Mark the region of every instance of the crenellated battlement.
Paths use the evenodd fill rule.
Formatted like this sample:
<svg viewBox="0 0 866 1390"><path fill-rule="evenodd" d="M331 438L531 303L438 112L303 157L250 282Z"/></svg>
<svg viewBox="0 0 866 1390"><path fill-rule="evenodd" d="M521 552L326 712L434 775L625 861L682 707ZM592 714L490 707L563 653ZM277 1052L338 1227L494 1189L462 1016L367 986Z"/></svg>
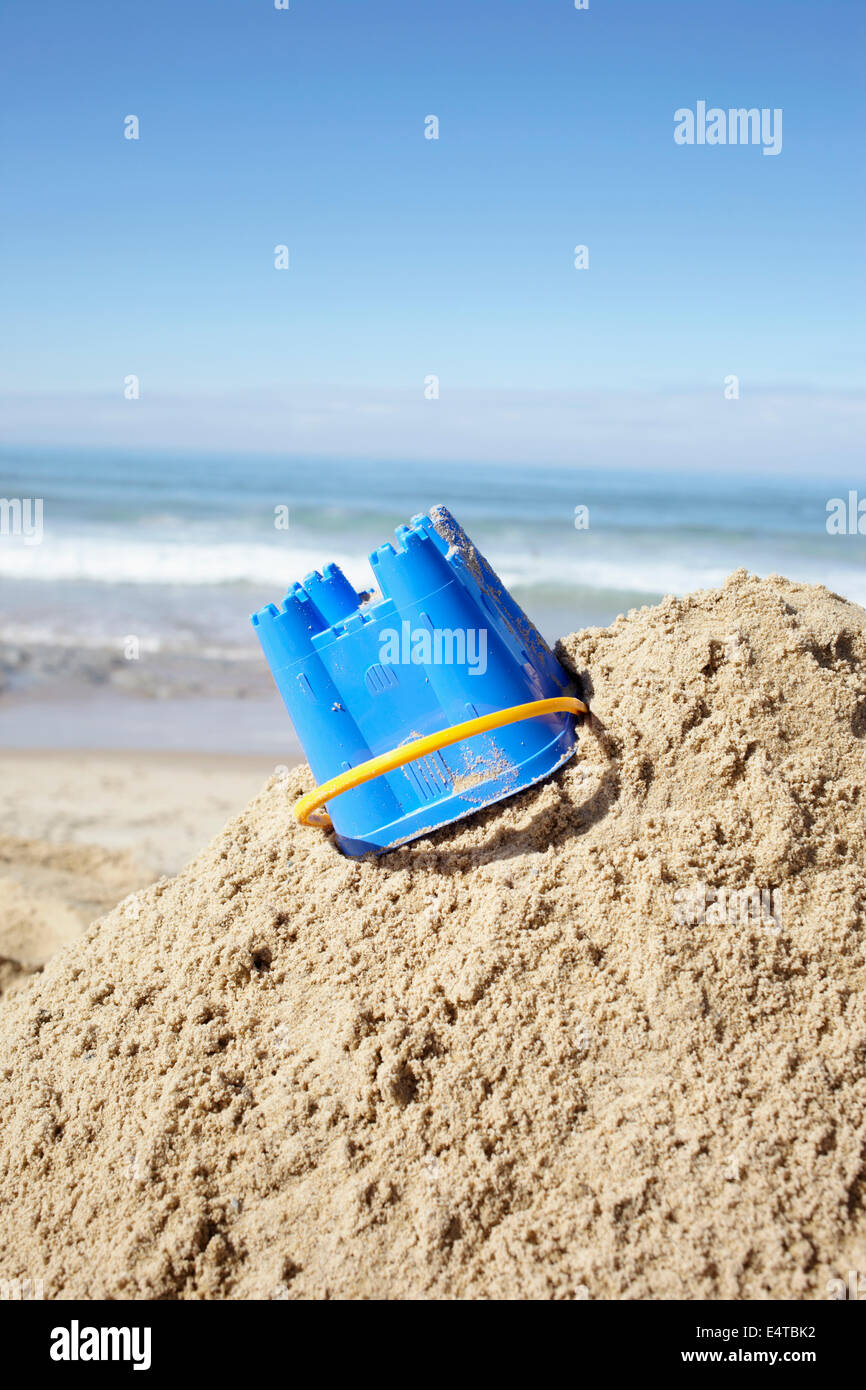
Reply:
<svg viewBox="0 0 866 1390"><path fill-rule="evenodd" d="M537 631L447 509L440 506L395 529L395 540L377 547L369 557L378 597L358 593L335 563L292 584L280 608L270 603L251 618L317 780L324 781L405 741L511 705L567 693L570 680ZM333 823L343 848L354 854L386 848L465 815L543 777L573 754L576 738L571 715L554 714L455 744L438 755L436 778L423 776L423 765L398 769L339 797L333 808Z"/></svg>

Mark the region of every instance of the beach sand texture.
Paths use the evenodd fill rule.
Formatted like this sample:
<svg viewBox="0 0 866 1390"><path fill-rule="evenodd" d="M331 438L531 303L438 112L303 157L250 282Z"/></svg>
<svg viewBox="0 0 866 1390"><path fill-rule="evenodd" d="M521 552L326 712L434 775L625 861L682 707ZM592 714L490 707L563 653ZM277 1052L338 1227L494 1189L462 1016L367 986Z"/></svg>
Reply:
<svg viewBox="0 0 866 1390"><path fill-rule="evenodd" d="M39 970L62 945L77 938L95 918L111 909L124 897L161 876L176 873L275 768L265 758L147 753L0 751L0 994L18 988L28 975Z"/></svg>
<svg viewBox="0 0 866 1390"><path fill-rule="evenodd" d="M721 589L672 600L565 639L562 650L581 675L594 712L574 761L552 780L427 839L365 862L344 859L329 836L291 823L290 801L312 783L305 767L271 782L178 876L133 893L0 1005L0 1273L44 1280L46 1297L824 1298L827 1279L866 1265L866 960L864 945L866 734L866 612L821 589L738 572ZM774 889L774 918L684 922L677 893L699 889Z"/></svg>

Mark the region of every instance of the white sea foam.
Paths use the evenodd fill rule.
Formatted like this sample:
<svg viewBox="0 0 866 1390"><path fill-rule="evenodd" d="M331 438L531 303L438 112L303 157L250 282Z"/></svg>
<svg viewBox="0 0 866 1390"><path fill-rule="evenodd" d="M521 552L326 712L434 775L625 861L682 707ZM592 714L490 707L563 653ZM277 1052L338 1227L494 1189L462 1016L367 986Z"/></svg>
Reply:
<svg viewBox="0 0 866 1390"><path fill-rule="evenodd" d="M291 547L251 543L122 541L118 539L94 539L52 538L47 535L41 547L0 545L0 576L21 581L156 585L211 586L244 583L263 587L269 596L282 594L291 581L323 565L323 554ZM350 578L371 583L369 573L365 577L363 557L324 556L341 565Z"/></svg>
<svg viewBox="0 0 866 1390"><path fill-rule="evenodd" d="M281 598L290 583L331 560L340 565L352 583L363 590L372 584L372 575L361 546L356 554L335 554L309 540L304 545L205 540L183 542L121 539L107 536L85 539L47 536L40 547L0 544L0 578L43 584L167 585L183 587L246 585L260 590L261 604ZM642 548L620 535L605 556L577 540L573 548L490 551L490 557L505 585L525 593L534 589L557 591L564 599L569 590L581 589L650 599L665 593L681 594L721 583L728 572L743 560L717 545L703 558L694 548L663 552L658 548ZM822 556L799 556L796 567L764 542L761 555L752 558L749 566L764 574L776 568L806 582L821 582L857 602L866 603L866 573L861 566L827 568Z"/></svg>

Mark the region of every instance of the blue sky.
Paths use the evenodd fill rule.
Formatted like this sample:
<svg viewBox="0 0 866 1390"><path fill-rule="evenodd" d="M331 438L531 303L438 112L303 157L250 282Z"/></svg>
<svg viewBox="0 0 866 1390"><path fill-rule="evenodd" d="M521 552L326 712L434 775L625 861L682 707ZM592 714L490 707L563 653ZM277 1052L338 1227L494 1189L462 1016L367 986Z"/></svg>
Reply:
<svg viewBox="0 0 866 1390"><path fill-rule="evenodd" d="M268 0L21 2L2 17L2 255L6 328L0 354L11 439L206 447L217 439L249 447L416 454L496 456L509 439L535 439L539 457L568 458L570 419L602 414L610 441L622 416L646 418L649 461L663 457L672 417L709 442L732 427L719 414L725 375L739 376L744 437L727 445L739 460L769 446L747 420L771 421L775 467L806 430L853 450L863 417L863 62L866 8L855 0L729 0L725 5L595 0L581 13L567 0L293 0L287 13ZM673 139L675 109L708 105L783 108L783 150L775 159L755 147L678 147ZM624 432L599 463L633 451L641 434ZM141 401L122 402L123 377L140 377ZM438 374L440 401L423 403L423 379ZM273 269L275 244L290 246L291 270ZM123 118L139 115L141 140L123 139ZM590 270L573 269L572 247L589 246ZM426 115L439 116L440 140L424 140ZM593 433L579 438L587 462Z"/></svg>

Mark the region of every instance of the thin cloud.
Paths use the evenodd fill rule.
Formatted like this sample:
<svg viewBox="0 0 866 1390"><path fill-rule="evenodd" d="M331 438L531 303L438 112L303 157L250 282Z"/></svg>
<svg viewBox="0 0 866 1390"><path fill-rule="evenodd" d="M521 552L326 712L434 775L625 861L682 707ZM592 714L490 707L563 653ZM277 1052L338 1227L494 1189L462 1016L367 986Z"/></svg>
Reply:
<svg viewBox="0 0 866 1390"><path fill-rule="evenodd" d="M212 450L353 458L497 462L528 466L533 464L749 471L802 471L818 468L841 476L860 464L866 427L866 394L828 393L801 388L751 390L744 382L739 400L725 400L721 382L716 392L670 393L450 389L443 383L440 400L425 400L422 389L299 387L289 390L178 396L149 390L143 381L140 401L125 401L121 395L7 395L0 399L7 445L144 448L154 450Z"/></svg>

